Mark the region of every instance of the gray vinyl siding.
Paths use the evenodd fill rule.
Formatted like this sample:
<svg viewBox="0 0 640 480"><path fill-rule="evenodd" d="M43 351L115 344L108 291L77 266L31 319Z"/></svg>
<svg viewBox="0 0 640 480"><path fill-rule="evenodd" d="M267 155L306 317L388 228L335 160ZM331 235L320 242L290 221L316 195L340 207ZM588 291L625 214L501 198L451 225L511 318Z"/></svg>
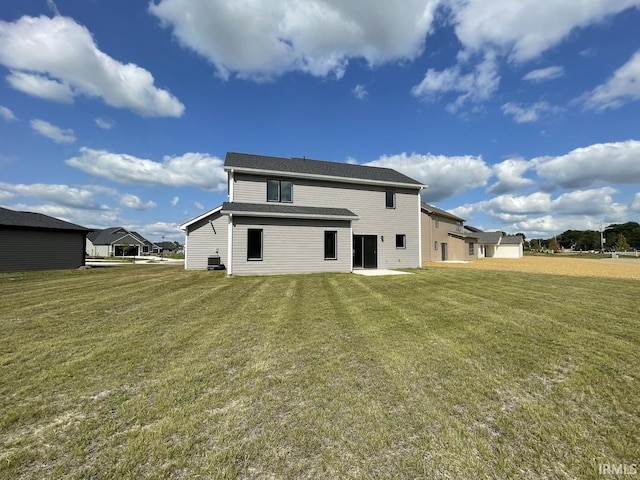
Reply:
<svg viewBox="0 0 640 480"><path fill-rule="evenodd" d="M396 188L396 209L387 209L385 205L385 192L389 187L323 181L293 178L293 205L301 206L332 207L347 208L359 217L352 224L354 235L376 235L378 239L378 268L403 268L419 266L419 218L418 189ZM281 178L276 176L261 176L236 173L234 187L234 202L247 203L266 203L266 179L271 178ZM406 234L406 249L395 249L395 234Z"/></svg>
<svg viewBox="0 0 640 480"><path fill-rule="evenodd" d="M56 269L68 269L77 268L85 264L85 235L83 231L69 231L2 228L0 232L0 271L9 271L37 270Z"/></svg>
<svg viewBox="0 0 640 480"><path fill-rule="evenodd" d="M335 221L240 217L234 216L233 239L233 274L266 274L289 273L338 272L349 272L351 268L351 247L352 243L348 221ZM263 229L262 261L247 261L247 233L249 229ZM324 231L337 231L337 260L324 260Z"/></svg>
<svg viewBox="0 0 640 480"><path fill-rule="evenodd" d="M228 257L227 253L228 247L227 241L228 235L228 217L224 216L217 212L189 226L185 235L185 269L192 270L206 270L208 265L208 257L216 255L216 249L223 263L228 266Z"/></svg>

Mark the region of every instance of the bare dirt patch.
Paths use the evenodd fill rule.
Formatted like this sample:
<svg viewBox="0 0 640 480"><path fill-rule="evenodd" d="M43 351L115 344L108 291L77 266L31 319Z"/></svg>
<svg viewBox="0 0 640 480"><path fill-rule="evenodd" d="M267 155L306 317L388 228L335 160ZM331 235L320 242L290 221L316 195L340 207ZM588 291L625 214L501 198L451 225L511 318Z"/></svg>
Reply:
<svg viewBox="0 0 640 480"><path fill-rule="evenodd" d="M485 258L464 264L439 262L425 263L424 267L435 267L508 271L576 276L622 278L640 280L640 260L620 258L612 259L593 259L544 256L526 256L520 259L505 259Z"/></svg>

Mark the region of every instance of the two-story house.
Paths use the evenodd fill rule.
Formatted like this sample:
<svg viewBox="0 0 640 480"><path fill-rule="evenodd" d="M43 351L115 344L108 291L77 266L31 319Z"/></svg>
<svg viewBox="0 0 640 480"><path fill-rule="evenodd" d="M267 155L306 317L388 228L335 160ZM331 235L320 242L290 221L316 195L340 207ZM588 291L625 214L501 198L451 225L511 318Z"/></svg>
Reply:
<svg viewBox="0 0 640 480"><path fill-rule="evenodd" d="M424 185L392 169L296 158L284 158L234 153L227 153L224 166L228 179L228 202L181 225L185 233L185 269L206 269L212 256L219 257L230 275L299 272L349 272L359 268L404 268L421 266L420 193Z"/></svg>
<svg viewBox="0 0 640 480"><path fill-rule="evenodd" d="M477 259L479 255L477 234L464 228L464 219L446 211L429 204L423 203L421 207L422 257L423 262L438 261L468 261Z"/></svg>

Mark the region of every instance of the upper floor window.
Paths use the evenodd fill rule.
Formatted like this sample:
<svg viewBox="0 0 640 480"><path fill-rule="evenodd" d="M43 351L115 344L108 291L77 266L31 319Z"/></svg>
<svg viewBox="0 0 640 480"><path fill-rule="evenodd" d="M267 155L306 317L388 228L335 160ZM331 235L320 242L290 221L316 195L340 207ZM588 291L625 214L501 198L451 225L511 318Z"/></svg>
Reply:
<svg viewBox="0 0 640 480"><path fill-rule="evenodd" d="M456 223L456 231L459 232L461 231L462 227L462 222L458 221Z"/></svg>
<svg viewBox="0 0 640 480"><path fill-rule="evenodd" d="M396 207L395 202L395 191L393 190L386 190L385 192L385 196L386 208L390 209L394 209Z"/></svg>
<svg viewBox="0 0 640 480"><path fill-rule="evenodd" d="M440 221L438 216L436 216L435 219L435 227L438 228L439 228L439 225Z"/></svg>
<svg viewBox="0 0 640 480"><path fill-rule="evenodd" d="M293 181L278 180L274 180L270 179L267 182L267 202L281 202L292 203L292 197Z"/></svg>

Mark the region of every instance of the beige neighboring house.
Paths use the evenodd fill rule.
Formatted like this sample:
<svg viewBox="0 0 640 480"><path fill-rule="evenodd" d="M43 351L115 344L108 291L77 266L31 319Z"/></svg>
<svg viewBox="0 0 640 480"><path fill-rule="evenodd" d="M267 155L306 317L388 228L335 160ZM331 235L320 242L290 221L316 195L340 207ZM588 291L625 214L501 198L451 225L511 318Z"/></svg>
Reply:
<svg viewBox="0 0 640 480"><path fill-rule="evenodd" d="M478 239L476 234L465 229L464 224L464 219L432 205L422 203L421 208L422 262L449 261L468 261L477 259L479 254L478 249Z"/></svg>
<svg viewBox="0 0 640 480"><path fill-rule="evenodd" d="M229 152L226 156L224 167L228 177L228 202L182 224L180 228L185 232L185 269L210 269L217 265L225 265L228 275L314 272L348 272L363 268L416 268L421 266L420 203L420 193L424 187L421 183L392 169L297 158L285 158Z"/></svg>

